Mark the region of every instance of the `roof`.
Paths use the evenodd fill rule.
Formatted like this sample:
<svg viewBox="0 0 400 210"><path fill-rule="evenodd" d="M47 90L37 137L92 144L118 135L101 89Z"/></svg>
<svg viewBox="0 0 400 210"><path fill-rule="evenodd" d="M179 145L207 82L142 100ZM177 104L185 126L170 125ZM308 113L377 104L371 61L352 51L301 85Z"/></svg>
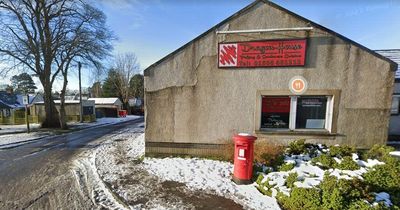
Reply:
<svg viewBox="0 0 400 210"><path fill-rule="evenodd" d="M114 104L119 103L117 104L122 104L121 100L118 98L90 98L87 100L94 100L96 105L104 104L102 105L109 104Z"/></svg>
<svg viewBox="0 0 400 210"><path fill-rule="evenodd" d="M81 102L78 100L65 100L65 102L63 103L68 104L78 104ZM61 102L61 100L53 100L55 104L60 104ZM36 102L33 104L44 104L44 101L38 101L40 102Z"/></svg>
<svg viewBox="0 0 400 210"><path fill-rule="evenodd" d="M13 109L18 108L23 108L24 106L21 102L21 105L17 100L17 96L14 94L7 93L6 91L0 91L0 107L3 108Z"/></svg>
<svg viewBox="0 0 400 210"><path fill-rule="evenodd" d="M255 0L255 1L226 19L216 25L208 30L187 43L176 50L167 55L145 69L144 72L145 76L147 76L147 70L150 69L176 54L191 44L198 40L227 23L237 17L251 9L259 3L267 4L272 7L287 13L297 18L306 22L311 26L327 32L331 34L364 50L373 55L390 63L393 70L396 70L398 65L393 61L370 49L342 35L329 29L310 20L297 14L282 7L268 0Z"/></svg>
<svg viewBox="0 0 400 210"><path fill-rule="evenodd" d="M400 49L386 49L382 50L378 50L374 51L390 59L398 64L398 67L396 71L395 77L396 81L400 82Z"/></svg>

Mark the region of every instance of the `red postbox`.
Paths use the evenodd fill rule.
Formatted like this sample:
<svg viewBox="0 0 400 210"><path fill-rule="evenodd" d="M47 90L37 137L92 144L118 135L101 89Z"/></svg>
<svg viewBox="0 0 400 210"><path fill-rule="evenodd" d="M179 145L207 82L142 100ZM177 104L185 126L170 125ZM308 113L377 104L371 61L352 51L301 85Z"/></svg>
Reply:
<svg viewBox="0 0 400 210"><path fill-rule="evenodd" d="M234 135L233 138L235 144L234 159L234 168L233 181L238 184L250 184L251 182L253 169L254 149L254 142L258 137L243 133L239 133L241 134Z"/></svg>

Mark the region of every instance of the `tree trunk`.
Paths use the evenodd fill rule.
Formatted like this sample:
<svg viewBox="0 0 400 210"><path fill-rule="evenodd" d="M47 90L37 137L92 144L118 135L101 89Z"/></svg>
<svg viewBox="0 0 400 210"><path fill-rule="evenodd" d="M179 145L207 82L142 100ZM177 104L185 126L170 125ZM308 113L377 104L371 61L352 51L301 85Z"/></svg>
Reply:
<svg viewBox="0 0 400 210"><path fill-rule="evenodd" d="M45 117L42 122L42 127L45 128L59 128L60 126L59 121L58 112L55 106L55 104L52 97L52 88L50 83L43 80L42 79L42 83L44 91L44 101L45 113Z"/></svg>
<svg viewBox="0 0 400 210"><path fill-rule="evenodd" d="M67 121L66 119L65 102L65 97L68 80L67 79L67 75L65 74L63 74L64 80L63 85L60 96L60 108L59 117L60 125L61 129L66 130L68 129Z"/></svg>

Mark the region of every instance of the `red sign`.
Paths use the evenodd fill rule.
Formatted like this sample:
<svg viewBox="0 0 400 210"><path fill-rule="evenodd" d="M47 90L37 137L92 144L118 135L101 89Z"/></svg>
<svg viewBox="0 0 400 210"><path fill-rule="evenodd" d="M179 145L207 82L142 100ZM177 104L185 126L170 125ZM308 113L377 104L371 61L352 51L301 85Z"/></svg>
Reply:
<svg viewBox="0 0 400 210"><path fill-rule="evenodd" d="M262 100L262 112L265 113L289 113L290 111L290 98L288 97L263 97Z"/></svg>
<svg viewBox="0 0 400 210"><path fill-rule="evenodd" d="M307 39L297 39L295 40L278 40L246 42L230 43L219 43L219 53L218 57L219 59L218 63L220 68L236 68L259 67L271 67L294 66L305 66L306 49Z"/></svg>

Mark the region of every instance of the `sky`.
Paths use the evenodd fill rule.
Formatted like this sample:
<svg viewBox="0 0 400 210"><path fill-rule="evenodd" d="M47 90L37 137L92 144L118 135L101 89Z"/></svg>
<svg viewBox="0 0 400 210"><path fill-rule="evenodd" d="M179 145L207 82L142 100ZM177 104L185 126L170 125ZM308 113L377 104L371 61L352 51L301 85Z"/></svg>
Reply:
<svg viewBox="0 0 400 210"><path fill-rule="evenodd" d="M107 15L107 24L118 38L114 43L114 54L128 52L132 52L136 54L142 70L183 45L252 2L251 0L95 0L95 5ZM371 49L400 49L400 0L338 0L334 1L322 0L271 0L274 2L302 16L341 34ZM83 74L83 87L91 86L93 81L89 77L89 71ZM77 89L78 85L75 73L70 80L69 89ZM56 89L62 86L56 85Z"/></svg>

